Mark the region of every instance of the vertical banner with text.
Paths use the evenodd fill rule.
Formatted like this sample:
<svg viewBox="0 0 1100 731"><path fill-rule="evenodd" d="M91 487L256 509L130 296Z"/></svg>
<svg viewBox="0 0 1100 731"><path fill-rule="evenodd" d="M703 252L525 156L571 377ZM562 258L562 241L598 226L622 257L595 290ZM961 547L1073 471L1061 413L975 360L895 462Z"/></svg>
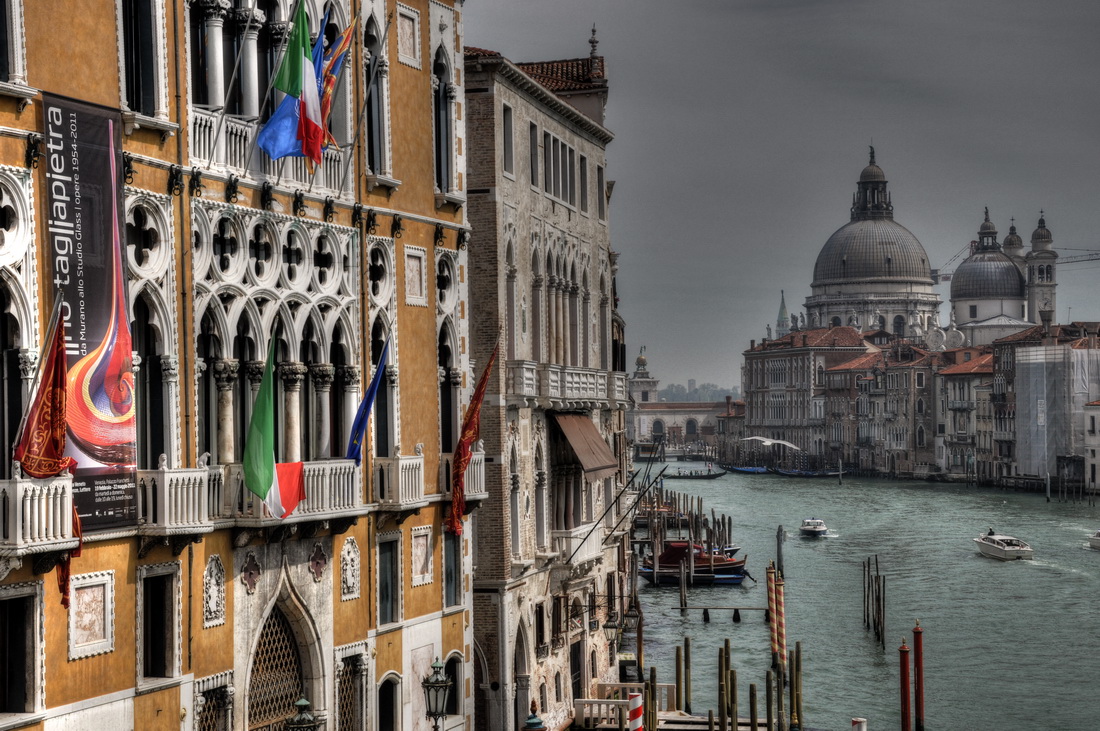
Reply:
<svg viewBox="0 0 1100 731"><path fill-rule="evenodd" d="M74 502L86 531L136 524L136 428L133 392L132 351L127 289L121 240L123 218L120 115L118 111L44 94L45 220L53 286L63 294L67 365L67 455L74 458Z"/></svg>

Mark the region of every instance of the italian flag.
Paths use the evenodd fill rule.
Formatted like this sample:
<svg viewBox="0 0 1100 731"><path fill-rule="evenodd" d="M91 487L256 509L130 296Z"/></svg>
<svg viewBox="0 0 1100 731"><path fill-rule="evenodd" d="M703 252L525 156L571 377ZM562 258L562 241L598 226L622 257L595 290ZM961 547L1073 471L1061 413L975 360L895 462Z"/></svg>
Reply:
<svg viewBox="0 0 1100 731"><path fill-rule="evenodd" d="M310 47L308 20L305 10L305 3L300 3L283 60L276 75L274 87L299 100L298 129L297 138L301 142L303 155L319 165L322 160L322 147L325 135L321 123L322 119L317 75Z"/></svg>
<svg viewBox="0 0 1100 731"><path fill-rule="evenodd" d="M273 373L274 351L274 338L272 338L259 390L253 408L243 454L243 466L245 485L248 490L263 499L272 515L281 519L290 514L304 497L303 462L289 463L276 463L274 448L274 378Z"/></svg>

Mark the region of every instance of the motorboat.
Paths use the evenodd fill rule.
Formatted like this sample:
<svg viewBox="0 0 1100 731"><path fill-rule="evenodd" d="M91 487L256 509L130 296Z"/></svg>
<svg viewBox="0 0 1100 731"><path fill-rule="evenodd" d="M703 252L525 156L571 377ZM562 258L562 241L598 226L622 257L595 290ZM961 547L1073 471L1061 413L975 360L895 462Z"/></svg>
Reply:
<svg viewBox="0 0 1100 731"><path fill-rule="evenodd" d="M1034 550L1025 542L1012 536L996 533L991 527L988 532L973 539L978 545L979 551L985 556L1004 561L1024 559L1033 559Z"/></svg>
<svg viewBox="0 0 1100 731"><path fill-rule="evenodd" d="M1093 534L1089 536L1089 543L1091 548L1096 549L1100 549L1100 529Z"/></svg>
<svg viewBox="0 0 1100 731"><path fill-rule="evenodd" d="M824 536L827 532L827 526L823 520L815 518L808 518L803 520L799 529L802 536L809 537L817 537Z"/></svg>

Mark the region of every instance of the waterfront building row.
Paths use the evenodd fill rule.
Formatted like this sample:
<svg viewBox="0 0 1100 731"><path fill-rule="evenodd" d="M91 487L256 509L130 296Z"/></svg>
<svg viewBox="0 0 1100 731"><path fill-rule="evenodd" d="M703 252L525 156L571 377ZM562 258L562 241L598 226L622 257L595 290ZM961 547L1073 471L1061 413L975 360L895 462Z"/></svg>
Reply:
<svg viewBox="0 0 1100 731"><path fill-rule="evenodd" d="M133 346L114 349L132 396L134 472L109 491L72 476L30 479L8 460L0 461L0 615L3 627L0 728L280 729L303 696L324 729L414 730L426 724L423 681L437 658L453 687L440 728L484 728L476 716L512 719L517 679L497 693L495 679L519 657L512 646L479 643L474 580L513 562L512 547L495 541L521 513L477 509L504 499L522 506L523 549L560 580L539 599L548 608L570 601L570 624L608 615L606 597L624 557L621 549L574 551L615 504L624 477L622 323L615 306L604 147L611 138L579 89L554 89L555 70L516 69L512 83L546 108L537 155L554 163L558 186L540 192L540 223L522 225L547 237L522 255L546 265L545 279L511 298L477 302L474 292L510 289L502 231L475 209L491 200L469 186L467 168L489 177L511 175L497 148L520 149L521 127L470 126L479 91L466 89L461 4L447 0L135 0L96 7L65 1L48 13L24 0L13 0L0 24L0 302L3 306L0 432L12 444L30 394L57 285L84 276L74 308L124 303ZM270 88L300 5L307 15L311 42L330 49L350 26L350 46L332 98L329 145L314 169L301 156L272 160L255 143L281 99ZM268 352L274 361L275 460L302 464L304 499L289 517L277 520L244 485L242 458ZM90 164L75 199L88 233L69 251L60 250L58 173L70 112L108 123L118 145L114 183L95 188ZM501 321L510 322L509 343L496 364L481 437L465 472L466 514L453 513L452 462L476 379L489 361ZM565 682L535 697L548 717L563 720L590 677L613 675L614 656L586 636L593 653L558 663ZM564 430L583 416L612 459L593 475ZM345 454L363 392L382 370L360 464ZM119 279L108 281L79 273L112 251L91 236L92 226L118 233ZM537 622L519 589L514 600L527 614L525 667L540 663ZM544 414L502 412L505 377ZM542 425L541 441L504 442L517 422ZM562 192L560 179L577 180L579 149L590 162L579 191ZM62 607L58 573L70 570L70 607ZM105 197L117 190L119 219L112 229ZM599 568L586 585L572 575L581 566ZM82 519L82 538L68 518L74 506ZM542 523L531 519L540 492Z"/></svg>

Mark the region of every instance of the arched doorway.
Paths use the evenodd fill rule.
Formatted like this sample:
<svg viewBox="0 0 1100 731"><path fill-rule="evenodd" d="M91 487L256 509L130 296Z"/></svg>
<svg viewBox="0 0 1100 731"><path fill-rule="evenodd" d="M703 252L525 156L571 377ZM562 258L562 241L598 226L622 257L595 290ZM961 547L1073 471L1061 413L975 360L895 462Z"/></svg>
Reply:
<svg viewBox="0 0 1100 731"><path fill-rule="evenodd" d="M513 728L518 730L523 727L528 714L530 705L529 690L530 679L527 660L527 643L522 626L517 632L514 655L513 678L514 687Z"/></svg>
<svg viewBox="0 0 1100 731"><path fill-rule="evenodd" d="M303 674L301 657L291 623L277 605L272 610L263 627L255 651L249 680L248 701L248 730L253 731L282 731L286 722L296 711L294 703L303 696Z"/></svg>

